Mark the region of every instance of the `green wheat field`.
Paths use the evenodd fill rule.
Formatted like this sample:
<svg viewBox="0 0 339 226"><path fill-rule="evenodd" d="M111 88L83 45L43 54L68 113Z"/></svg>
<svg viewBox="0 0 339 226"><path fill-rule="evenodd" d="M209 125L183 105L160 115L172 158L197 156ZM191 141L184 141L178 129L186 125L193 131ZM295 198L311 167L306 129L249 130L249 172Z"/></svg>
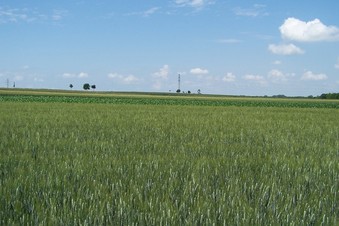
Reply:
<svg viewBox="0 0 339 226"><path fill-rule="evenodd" d="M124 94L44 91L8 91L2 89L0 96L0 225L339 225L339 102L322 100L218 97L200 95L184 96L175 96L139 94Z"/></svg>

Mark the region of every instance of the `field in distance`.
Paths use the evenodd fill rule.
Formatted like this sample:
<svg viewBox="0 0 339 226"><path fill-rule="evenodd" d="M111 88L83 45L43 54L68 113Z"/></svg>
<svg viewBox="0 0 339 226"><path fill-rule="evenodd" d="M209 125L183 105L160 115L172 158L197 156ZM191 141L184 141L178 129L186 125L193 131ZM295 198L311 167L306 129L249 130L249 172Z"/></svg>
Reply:
<svg viewBox="0 0 339 226"><path fill-rule="evenodd" d="M138 94L128 94L26 90L0 90L0 225L185 225L337 225L339 221L339 137L338 102L321 100L224 97L203 95L177 96Z"/></svg>
<svg viewBox="0 0 339 226"><path fill-rule="evenodd" d="M284 107L307 108L335 108L339 109L339 100L328 100L299 98L285 98L251 97L228 96L216 95L181 94L173 93L154 93L120 92L103 92L81 91L51 90L40 90L18 89L0 89L0 101L38 102L55 102L78 103L98 103L121 104L163 105L178 105L201 106L237 106L260 107Z"/></svg>

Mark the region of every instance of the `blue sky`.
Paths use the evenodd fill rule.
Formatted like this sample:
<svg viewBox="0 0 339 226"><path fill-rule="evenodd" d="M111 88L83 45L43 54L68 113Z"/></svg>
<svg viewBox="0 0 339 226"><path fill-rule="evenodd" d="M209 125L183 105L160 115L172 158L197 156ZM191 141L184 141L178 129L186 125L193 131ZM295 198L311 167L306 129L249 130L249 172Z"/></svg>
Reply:
<svg viewBox="0 0 339 226"><path fill-rule="evenodd" d="M75 90L81 90L84 83L96 84L97 91L138 91L175 92L178 87L177 80L181 74L181 90L195 93L199 88L202 93L236 95L271 95L306 96L339 91L339 4L338 0L260 1L213 0L151 0L147 1L127 0L78 0L40 1L1 0L0 5L0 87L12 86L23 88L36 88L69 89L69 85L73 83Z"/></svg>

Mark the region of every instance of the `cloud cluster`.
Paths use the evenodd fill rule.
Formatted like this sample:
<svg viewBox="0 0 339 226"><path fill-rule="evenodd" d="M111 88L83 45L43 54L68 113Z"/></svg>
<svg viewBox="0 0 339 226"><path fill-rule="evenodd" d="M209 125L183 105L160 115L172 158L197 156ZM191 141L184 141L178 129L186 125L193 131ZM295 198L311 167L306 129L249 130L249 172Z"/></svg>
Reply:
<svg viewBox="0 0 339 226"><path fill-rule="evenodd" d="M283 63L281 61L277 60L273 62L272 63L272 64L277 65L281 65Z"/></svg>
<svg viewBox="0 0 339 226"><path fill-rule="evenodd" d="M158 7L154 7L150 8L144 11L136 12L128 13L127 15L133 16L135 15L137 16L148 17L154 14L160 10L160 8Z"/></svg>
<svg viewBox="0 0 339 226"><path fill-rule="evenodd" d="M207 74L210 72L206 69L196 68L194 68L190 70L190 73L196 75L202 75Z"/></svg>
<svg viewBox="0 0 339 226"><path fill-rule="evenodd" d="M287 80L287 76L282 72L278 70L274 69L272 70L268 73L268 78L272 78L273 80L280 81L285 81Z"/></svg>
<svg viewBox="0 0 339 226"><path fill-rule="evenodd" d="M81 72L77 74L75 73L64 73L62 76L62 77L67 78L85 78L89 77L88 73L84 72Z"/></svg>
<svg viewBox="0 0 339 226"><path fill-rule="evenodd" d="M293 44L281 44L277 45L273 44L270 44L268 48L273 54L283 55L287 55L302 54L304 53L304 51L298 47Z"/></svg>
<svg viewBox="0 0 339 226"><path fill-rule="evenodd" d="M167 65L165 65L158 70L160 71L158 71L153 74L155 76L153 77L164 79L168 79L169 71L169 65L165 64Z"/></svg>
<svg viewBox="0 0 339 226"><path fill-rule="evenodd" d="M43 79L38 77L34 77L33 81L35 82L39 82L40 83L46 81Z"/></svg>
<svg viewBox="0 0 339 226"><path fill-rule="evenodd" d="M0 72L0 77L2 77L6 78L6 81L8 79L10 85L14 87L15 84L15 86L24 87L23 84L26 83L40 83L45 82L45 78L44 80L38 73L31 73L25 69L27 67L25 66L22 68L25 70L14 71L10 71Z"/></svg>
<svg viewBox="0 0 339 226"><path fill-rule="evenodd" d="M265 80L264 76L259 75L247 74L243 77L244 80L257 82L258 83L262 85L266 85L267 83L266 78Z"/></svg>
<svg viewBox="0 0 339 226"><path fill-rule="evenodd" d="M284 39L289 40L303 42L327 41L339 41L339 28L332 26L328 26L323 24L319 19L315 19L311 21L306 22L295 18L289 18L281 25L280 30L281 34Z"/></svg>
<svg viewBox="0 0 339 226"><path fill-rule="evenodd" d="M116 73L110 73L106 76L110 79L114 79L124 84L130 84L138 82L139 80L136 76L132 75L124 75Z"/></svg>
<svg viewBox="0 0 339 226"><path fill-rule="evenodd" d="M302 75L301 80L311 80L315 81L326 80L328 78L326 74L321 74L323 73L318 74L314 73L311 71L307 71Z"/></svg>
<svg viewBox="0 0 339 226"><path fill-rule="evenodd" d="M258 4L256 4L252 6L254 7L248 8L244 8L238 7L233 9L233 12L238 16L256 17L261 16L265 16L269 14L266 12L265 11L266 5Z"/></svg>
<svg viewBox="0 0 339 226"><path fill-rule="evenodd" d="M338 57L337 62L335 65L335 68L338 69L339 69L339 59Z"/></svg>
<svg viewBox="0 0 339 226"><path fill-rule="evenodd" d="M152 87L157 90L161 90L164 84L168 79L170 71L170 69L169 65L166 64L157 71L158 72L153 73L153 78L154 78Z"/></svg>
<svg viewBox="0 0 339 226"><path fill-rule="evenodd" d="M66 10L55 10L54 9L52 13L43 13L39 12L34 9L24 8L6 8L0 7L0 24L17 23L23 22L25 23L29 23L43 21L59 21L61 20L67 15L68 11Z"/></svg>
<svg viewBox="0 0 339 226"><path fill-rule="evenodd" d="M228 72L224 77L223 75L222 81L225 82L234 82L236 80L236 76L232 73Z"/></svg>
<svg viewBox="0 0 339 226"><path fill-rule="evenodd" d="M51 17L53 21L59 21L61 20L67 15L68 11L66 10L53 10L53 13Z"/></svg>
<svg viewBox="0 0 339 226"><path fill-rule="evenodd" d="M174 0L174 3L179 6L187 6L192 7L198 9L199 9L209 4L211 4L214 2L211 0Z"/></svg>
<svg viewBox="0 0 339 226"><path fill-rule="evenodd" d="M286 82L287 81L291 78L295 76L295 74L293 73L284 73L281 71L276 69L272 69L274 70L269 71L268 76L269 79L274 83Z"/></svg>
<svg viewBox="0 0 339 226"><path fill-rule="evenodd" d="M219 43L233 44L243 42L239 39L230 38L228 39L220 39L216 41Z"/></svg>
<svg viewBox="0 0 339 226"><path fill-rule="evenodd" d="M275 69L274 69L270 71L269 71L266 77L259 75L248 74L244 76L243 77L244 80L256 82L260 84L261 85L266 85L270 83L268 82L277 83L275 84L280 83L280 84L285 83L292 80L292 79L296 77L296 73L285 73L279 70ZM300 80L317 81L327 80L328 78L327 74L321 73L314 73L311 71L306 71L301 75Z"/></svg>
<svg viewBox="0 0 339 226"><path fill-rule="evenodd" d="M23 21L24 22L31 22L37 19L35 13L30 11L26 9L14 8L1 8L0 6L0 23L15 23Z"/></svg>
<svg viewBox="0 0 339 226"><path fill-rule="evenodd" d="M315 19L311 21L306 22L292 17L286 19L279 29L283 40L291 41L304 42L330 41L339 41L339 28L332 26L328 26L323 24L319 19ZM267 49L274 54L282 55L286 55L303 54L304 52L302 49L291 43L287 44L270 44Z"/></svg>

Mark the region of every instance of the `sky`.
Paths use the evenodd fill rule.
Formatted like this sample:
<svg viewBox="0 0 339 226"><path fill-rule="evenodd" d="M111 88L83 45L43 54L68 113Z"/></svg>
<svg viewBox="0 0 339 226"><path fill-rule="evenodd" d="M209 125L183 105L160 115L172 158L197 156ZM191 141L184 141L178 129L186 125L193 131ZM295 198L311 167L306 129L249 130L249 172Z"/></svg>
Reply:
<svg viewBox="0 0 339 226"><path fill-rule="evenodd" d="M339 92L339 0L286 0L282 1L270 0L146 0L73 0L44 1L38 0L0 0L0 87L69 89L72 83L74 90L82 90L84 82L95 86L97 91L175 92L178 88L178 76L180 73L180 91L196 93L198 89L204 94L243 95L259 96L266 95L307 96L317 96L323 93Z"/></svg>

